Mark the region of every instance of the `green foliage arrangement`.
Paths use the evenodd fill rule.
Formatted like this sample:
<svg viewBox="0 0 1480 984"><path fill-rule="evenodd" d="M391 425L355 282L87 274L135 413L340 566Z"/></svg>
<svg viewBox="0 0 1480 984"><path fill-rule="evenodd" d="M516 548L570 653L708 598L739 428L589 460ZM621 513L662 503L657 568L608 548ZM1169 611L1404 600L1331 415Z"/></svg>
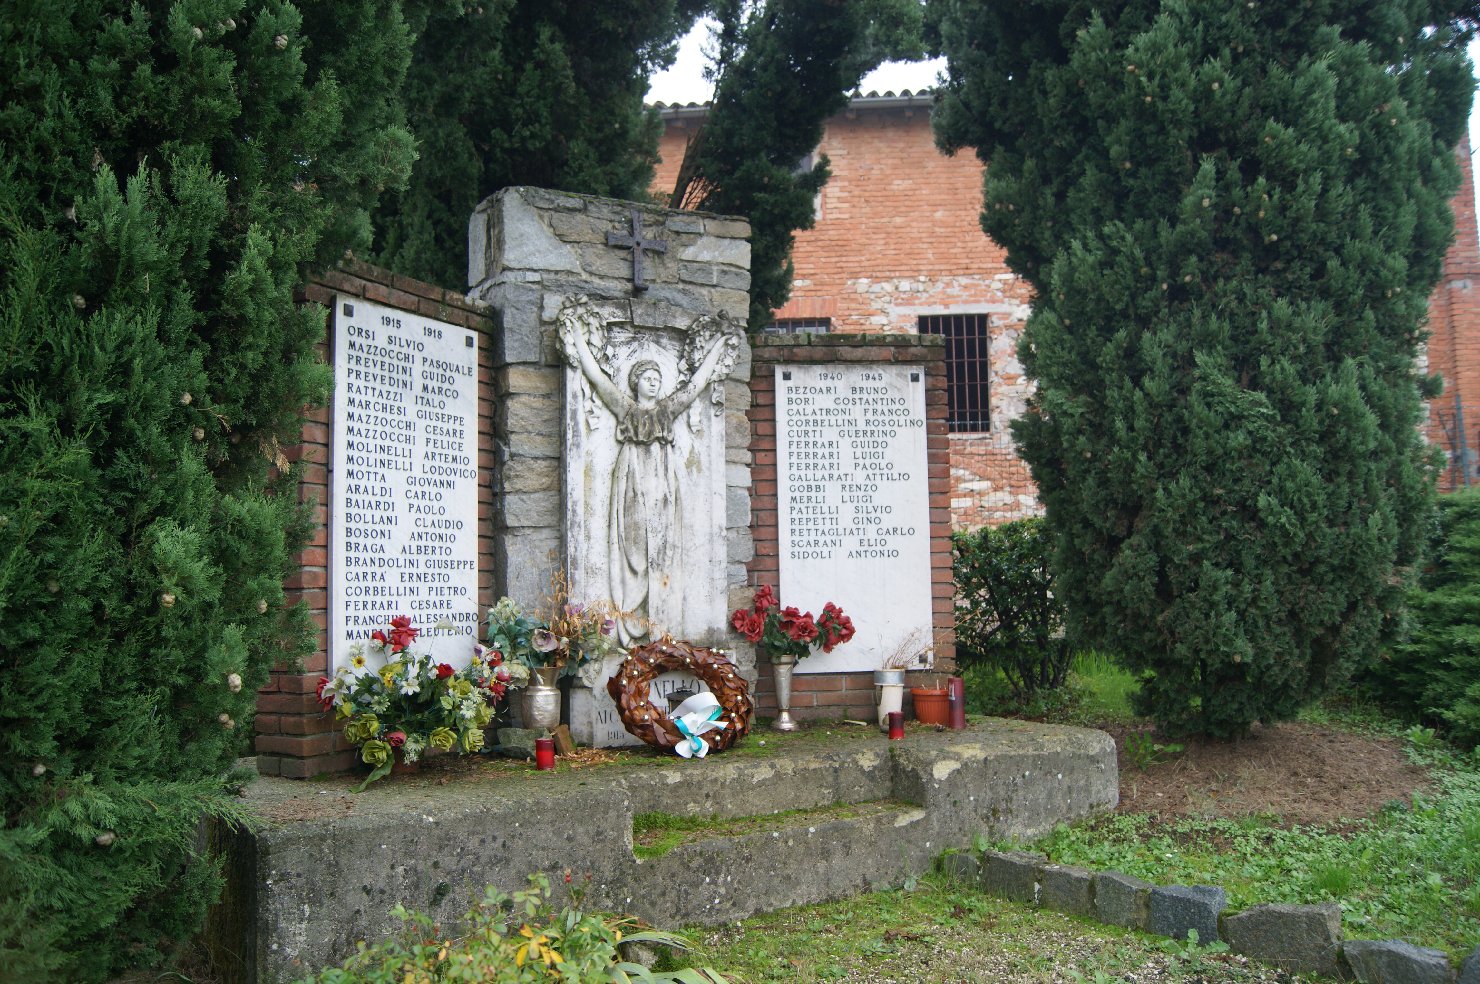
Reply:
<svg viewBox="0 0 1480 984"><path fill-rule="evenodd" d="M537 0L459 0L428 5L404 89L420 153L405 193L389 195L376 218L378 260L402 273L458 290L467 288L467 230L469 218L479 201L506 186L525 185L630 199L645 199L656 159L661 123L643 103L650 73L672 62L676 42L692 25L699 3L694 0L612 0L582 4Z"/></svg>
<svg viewBox="0 0 1480 984"><path fill-rule="evenodd" d="M1240 735L1255 721L1283 720L1372 660L1397 614L1421 551L1431 503L1432 460L1418 429L1427 384L1415 364L1427 303L1452 232L1448 201L1459 184L1454 154L1474 89L1465 49L1476 12L1473 4L1352 0L1310 4L1045 0L1024 5L936 1L928 13L950 66L936 115L937 139L946 148L973 147L986 166L983 224L1037 296L1018 351L1037 389L1013 433L1042 495L1055 542L1055 592L1068 607L1071 635L1122 655L1143 678L1137 706L1166 734Z"/></svg>
<svg viewBox="0 0 1480 984"><path fill-rule="evenodd" d="M1480 747L1480 491L1467 491L1441 497L1430 553L1430 563L1407 598L1412 631L1406 641L1394 647L1390 659L1379 662L1372 674L1384 699L1396 702L1411 713L1442 725L1450 741L1468 747Z"/></svg>
<svg viewBox="0 0 1480 984"><path fill-rule="evenodd" d="M580 886L572 884L573 904L557 909L552 905L549 879L542 875L530 875L530 888L507 895L488 887L482 900L465 915L463 936L446 937L429 917L397 906L392 914L404 921L404 931L397 937L371 945L364 945L340 967L327 970L303 984L401 984L407 980L427 984L528 984L555 980L583 984L626 984L630 982L670 982L674 984L725 984L725 978L715 971L690 969L654 974L641 965L623 960L618 947L622 942L688 949L687 941L673 934L636 928L635 920L580 911Z"/></svg>
<svg viewBox="0 0 1480 984"><path fill-rule="evenodd" d="M789 258L796 230L814 226L814 199L830 175L826 157L802 166L821 141L824 120L844 108L861 78L885 59L919 57L922 6L914 0L852 0L843 4L810 0L710 0L704 6L719 24L713 39L714 59L707 73L716 85L709 114L688 144L669 205L746 216L752 228L751 330L763 328L789 296L793 267Z"/></svg>
<svg viewBox="0 0 1480 984"><path fill-rule="evenodd" d="M412 143L386 87L397 88L411 45L398 3L237 0L131 2L6 3L0 12L0 352L0 615L6 626L0 660L0 980L96 981L161 961L193 932L218 885L213 865L195 854L196 830L205 816L241 821L226 776L250 739L255 698L271 667L312 649L307 612L285 606L282 583L308 530L292 464L279 449L297 437L302 406L324 400L331 380L312 352L324 336L323 313L292 303L304 269L368 244L368 212L380 188L405 179Z"/></svg>
<svg viewBox="0 0 1480 984"><path fill-rule="evenodd" d="M956 591L956 625L957 663L965 670L981 663L1001 671L1017 700L1025 701L1039 692L1064 686L1073 654L1065 634L1065 614L1062 602L1055 596L1051 566L1052 541L1043 519L1031 518L953 535L953 569Z"/></svg>

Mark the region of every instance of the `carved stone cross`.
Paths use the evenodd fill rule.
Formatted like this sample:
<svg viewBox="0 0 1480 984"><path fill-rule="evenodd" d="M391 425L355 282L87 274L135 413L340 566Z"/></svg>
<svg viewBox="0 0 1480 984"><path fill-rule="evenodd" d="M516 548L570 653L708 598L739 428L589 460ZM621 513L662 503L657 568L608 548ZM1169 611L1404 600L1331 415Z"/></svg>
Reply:
<svg viewBox="0 0 1480 984"><path fill-rule="evenodd" d="M633 249L633 287L635 291L645 291L649 285L644 281L643 250L649 250L656 253L666 253L668 242L661 240L647 240L642 237L642 219L639 211L635 207L631 211L631 234L608 231L607 236L607 245Z"/></svg>

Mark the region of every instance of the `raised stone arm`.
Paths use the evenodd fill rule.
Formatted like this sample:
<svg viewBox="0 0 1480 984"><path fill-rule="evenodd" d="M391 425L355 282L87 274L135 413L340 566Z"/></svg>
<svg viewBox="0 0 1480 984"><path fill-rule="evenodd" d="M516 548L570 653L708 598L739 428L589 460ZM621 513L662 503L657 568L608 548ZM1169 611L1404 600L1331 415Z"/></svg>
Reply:
<svg viewBox="0 0 1480 984"><path fill-rule="evenodd" d="M582 298L565 304L558 316L558 337L562 351L568 362L580 369L600 398L614 414L620 415L626 402L620 390L598 363L588 344L588 331L601 329L601 317L586 299Z"/></svg>
<svg viewBox="0 0 1480 984"><path fill-rule="evenodd" d="M670 398L678 410L686 409L709 384L719 377L728 374L733 367L739 348L743 328L724 317L703 319L695 329L697 336L695 340L704 353L692 375Z"/></svg>

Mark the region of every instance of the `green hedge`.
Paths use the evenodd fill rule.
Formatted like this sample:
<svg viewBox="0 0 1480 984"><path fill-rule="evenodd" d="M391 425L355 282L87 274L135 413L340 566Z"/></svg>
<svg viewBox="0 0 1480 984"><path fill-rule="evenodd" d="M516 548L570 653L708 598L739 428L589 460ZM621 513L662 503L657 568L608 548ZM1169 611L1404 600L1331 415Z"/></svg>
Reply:
<svg viewBox="0 0 1480 984"><path fill-rule="evenodd" d="M1053 592L1053 574L1049 566L1052 544L1043 519L1031 518L953 535L953 567L956 590L956 637L958 665L964 670L985 664L1001 671L1018 699L1064 685L1072 654L1064 633L1065 611Z"/></svg>
<svg viewBox="0 0 1480 984"><path fill-rule="evenodd" d="M1431 561L1407 599L1410 632L1405 643L1397 646L1372 674L1383 697L1444 729L1453 743L1480 747L1480 491L1469 491L1441 497L1430 546Z"/></svg>

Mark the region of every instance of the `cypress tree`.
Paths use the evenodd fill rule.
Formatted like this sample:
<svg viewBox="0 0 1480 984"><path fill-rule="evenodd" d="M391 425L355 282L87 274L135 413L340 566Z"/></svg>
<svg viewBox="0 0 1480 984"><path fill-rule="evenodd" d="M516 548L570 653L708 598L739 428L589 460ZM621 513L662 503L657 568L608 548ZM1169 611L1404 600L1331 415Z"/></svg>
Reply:
<svg viewBox="0 0 1480 984"><path fill-rule="evenodd" d="M916 0L859 0L843 3L822 0L716 0L709 9L718 22L711 76L716 86L709 114L687 147L669 206L745 215L752 226L751 329L762 329L789 295L793 271L790 256L796 230L814 226L814 199L830 175L825 154L809 167L799 166L820 144L825 120L844 108L862 77L886 59L916 57L920 49L921 10Z"/></svg>
<svg viewBox="0 0 1480 984"><path fill-rule="evenodd" d="M415 46L404 94L420 153L406 192L388 197L376 217L378 260L402 272L458 290L467 287L467 223L478 202L504 186L527 185L631 199L646 199L661 129L656 113L642 104L652 71L672 62L675 42L693 24L698 0L625 0L583 4L568 0L488 0L435 6Z"/></svg>
<svg viewBox="0 0 1480 984"><path fill-rule="evenodd" d="M1038 388L1014 435L1040 489L1056 539L1057 584L1079 632L1119 653L1144 676L1139 706L1168 731L1237 736L1253 722L1284 719L1374 657L1419 555L1431 505L1432 459L1418 432L1426 383L1416 366L1428 298L1453 229L1448 204L1459 177L1453 155L1474 88L1464 47L1475 10L1428 0L1312 0L1300 4L1211 0L1040 0L1016 5L933 0L930 17L950 64L936 134L943 148L973 147L987 166L983 225L1038 294L1019 352Z"/></svg>
<svg viewBox="0 0 1480 984"><path fill-rule="evenodd" d="M286 607L281 583L308 529L283 445L296 439L303 405L324 400L331 380L312 352L325 331L322 314L292 303L303 269L367 244L368 210L381 188L405 180L411 145L394 92L409 57L410 36L397 4L370 0L209 0L138 2L23 0L0 8L0 299L0 622L0 896L0 979L90 981L163 960L194 931L218 881L213 866L194 852L202 817L238 818L226 781L233 762L248 746L256 694L271 666L312 649L311 626L303 609Z"/></svg>

